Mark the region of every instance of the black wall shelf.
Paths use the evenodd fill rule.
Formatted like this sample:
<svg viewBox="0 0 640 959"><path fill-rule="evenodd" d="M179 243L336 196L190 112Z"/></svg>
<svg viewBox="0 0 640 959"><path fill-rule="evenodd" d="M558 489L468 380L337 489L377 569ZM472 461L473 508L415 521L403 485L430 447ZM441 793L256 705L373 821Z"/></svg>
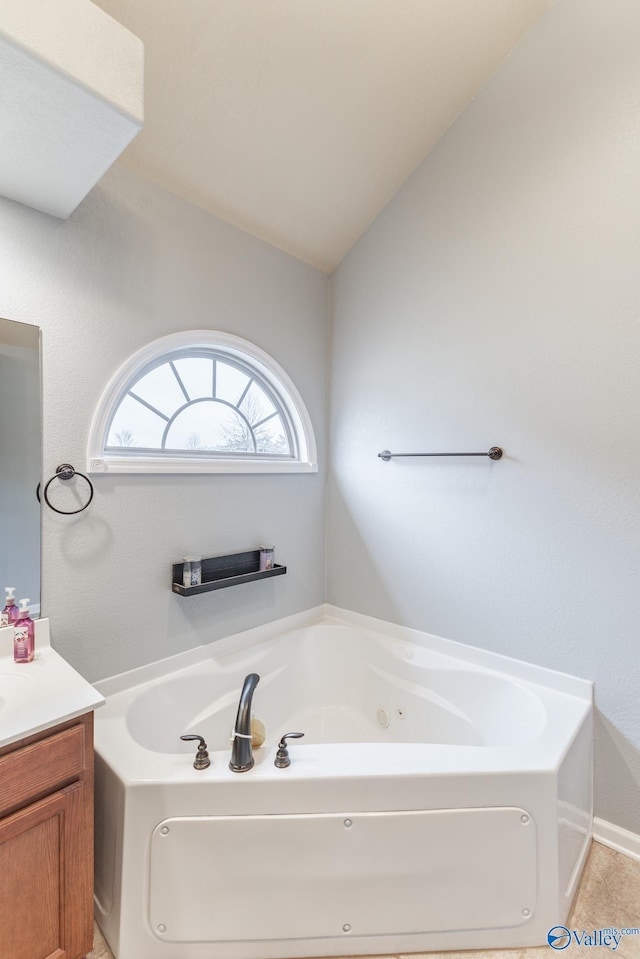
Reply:
<svg viewBox="0 0 640 959"><path fill-rule="evenodd" d="M202 581L200 585L185 587L183 583L183 563L174 564L172 568L172 589L174 593L187 597L219 589L285 574L288 567L276 563L270 570L260 570L260 550L253 550L244 552L202 559Z"/></svg>

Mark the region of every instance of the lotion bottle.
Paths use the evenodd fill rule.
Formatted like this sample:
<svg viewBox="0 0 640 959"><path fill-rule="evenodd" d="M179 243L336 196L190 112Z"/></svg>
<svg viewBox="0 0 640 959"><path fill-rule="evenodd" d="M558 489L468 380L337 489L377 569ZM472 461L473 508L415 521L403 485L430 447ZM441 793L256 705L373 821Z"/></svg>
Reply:
<svg viewBox="0 0 640 959"><path fill-rule="evenodd" d="M14 595L15 591L15 587L6 587L5 589L6 595L6 604L0 613L0 627L9 626L14 625L19 616L19 610L15 603L15 599Z"/></svg>
<svg viewBox="0 0 640 959"><path fill-rule="evenodd" d="M17 663L30 663L34 658L35 651L34 632L34 623L29 614L28 603L31 601L28 598L20 600L20 607L19 616L14 625L14 661Z"/></svg>

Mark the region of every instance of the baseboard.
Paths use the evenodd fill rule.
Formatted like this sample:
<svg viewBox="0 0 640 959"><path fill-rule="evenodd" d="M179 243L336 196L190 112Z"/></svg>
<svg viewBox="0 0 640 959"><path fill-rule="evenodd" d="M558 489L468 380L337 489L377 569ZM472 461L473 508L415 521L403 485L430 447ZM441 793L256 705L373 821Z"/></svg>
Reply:
<svg viewBox="0 0 640 959"><path fill-rule="evenodd" d="M604 820L594 817L593 824L593 838L597 841L635 860L640 861L640 835L631 832Z"/></svg>

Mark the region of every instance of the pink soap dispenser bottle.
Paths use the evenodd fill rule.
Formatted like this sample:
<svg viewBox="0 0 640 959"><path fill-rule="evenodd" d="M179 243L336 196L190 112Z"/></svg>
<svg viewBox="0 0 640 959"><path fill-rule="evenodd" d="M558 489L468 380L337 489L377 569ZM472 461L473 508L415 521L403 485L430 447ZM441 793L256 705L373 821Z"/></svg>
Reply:
<svg viewBox="0 0 640 959"><path fill-rule="evenodd" d="M19 616L14 625L14 661L17 663L30 663L34 658L35 651L34 630L34 623L29 614L28 603L31 601L28 598L20 600L20 605Z"/></svg>
<svg viewBox="0 0 640 959"><path fill-rule="evenodd" d="M15 587L5 587L6 597L6 602L5 606L0 613L0 627L9 626L14 625L19 616L18 608L15 604L15 599L14 595L15 591Z"/></svg>

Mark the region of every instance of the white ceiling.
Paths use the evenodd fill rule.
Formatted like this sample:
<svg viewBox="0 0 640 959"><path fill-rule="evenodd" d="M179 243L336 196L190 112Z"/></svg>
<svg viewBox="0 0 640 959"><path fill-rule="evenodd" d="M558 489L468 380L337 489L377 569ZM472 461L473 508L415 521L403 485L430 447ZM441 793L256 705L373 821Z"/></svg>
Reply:
<svg viewBox="0 0 640 959"><path fill-rule="evenodd" d="M329 273L536 19L544 13L555 0L96 0L97 4L143 40L146 52L145 127L119 162L182 197Z"/></svg>

